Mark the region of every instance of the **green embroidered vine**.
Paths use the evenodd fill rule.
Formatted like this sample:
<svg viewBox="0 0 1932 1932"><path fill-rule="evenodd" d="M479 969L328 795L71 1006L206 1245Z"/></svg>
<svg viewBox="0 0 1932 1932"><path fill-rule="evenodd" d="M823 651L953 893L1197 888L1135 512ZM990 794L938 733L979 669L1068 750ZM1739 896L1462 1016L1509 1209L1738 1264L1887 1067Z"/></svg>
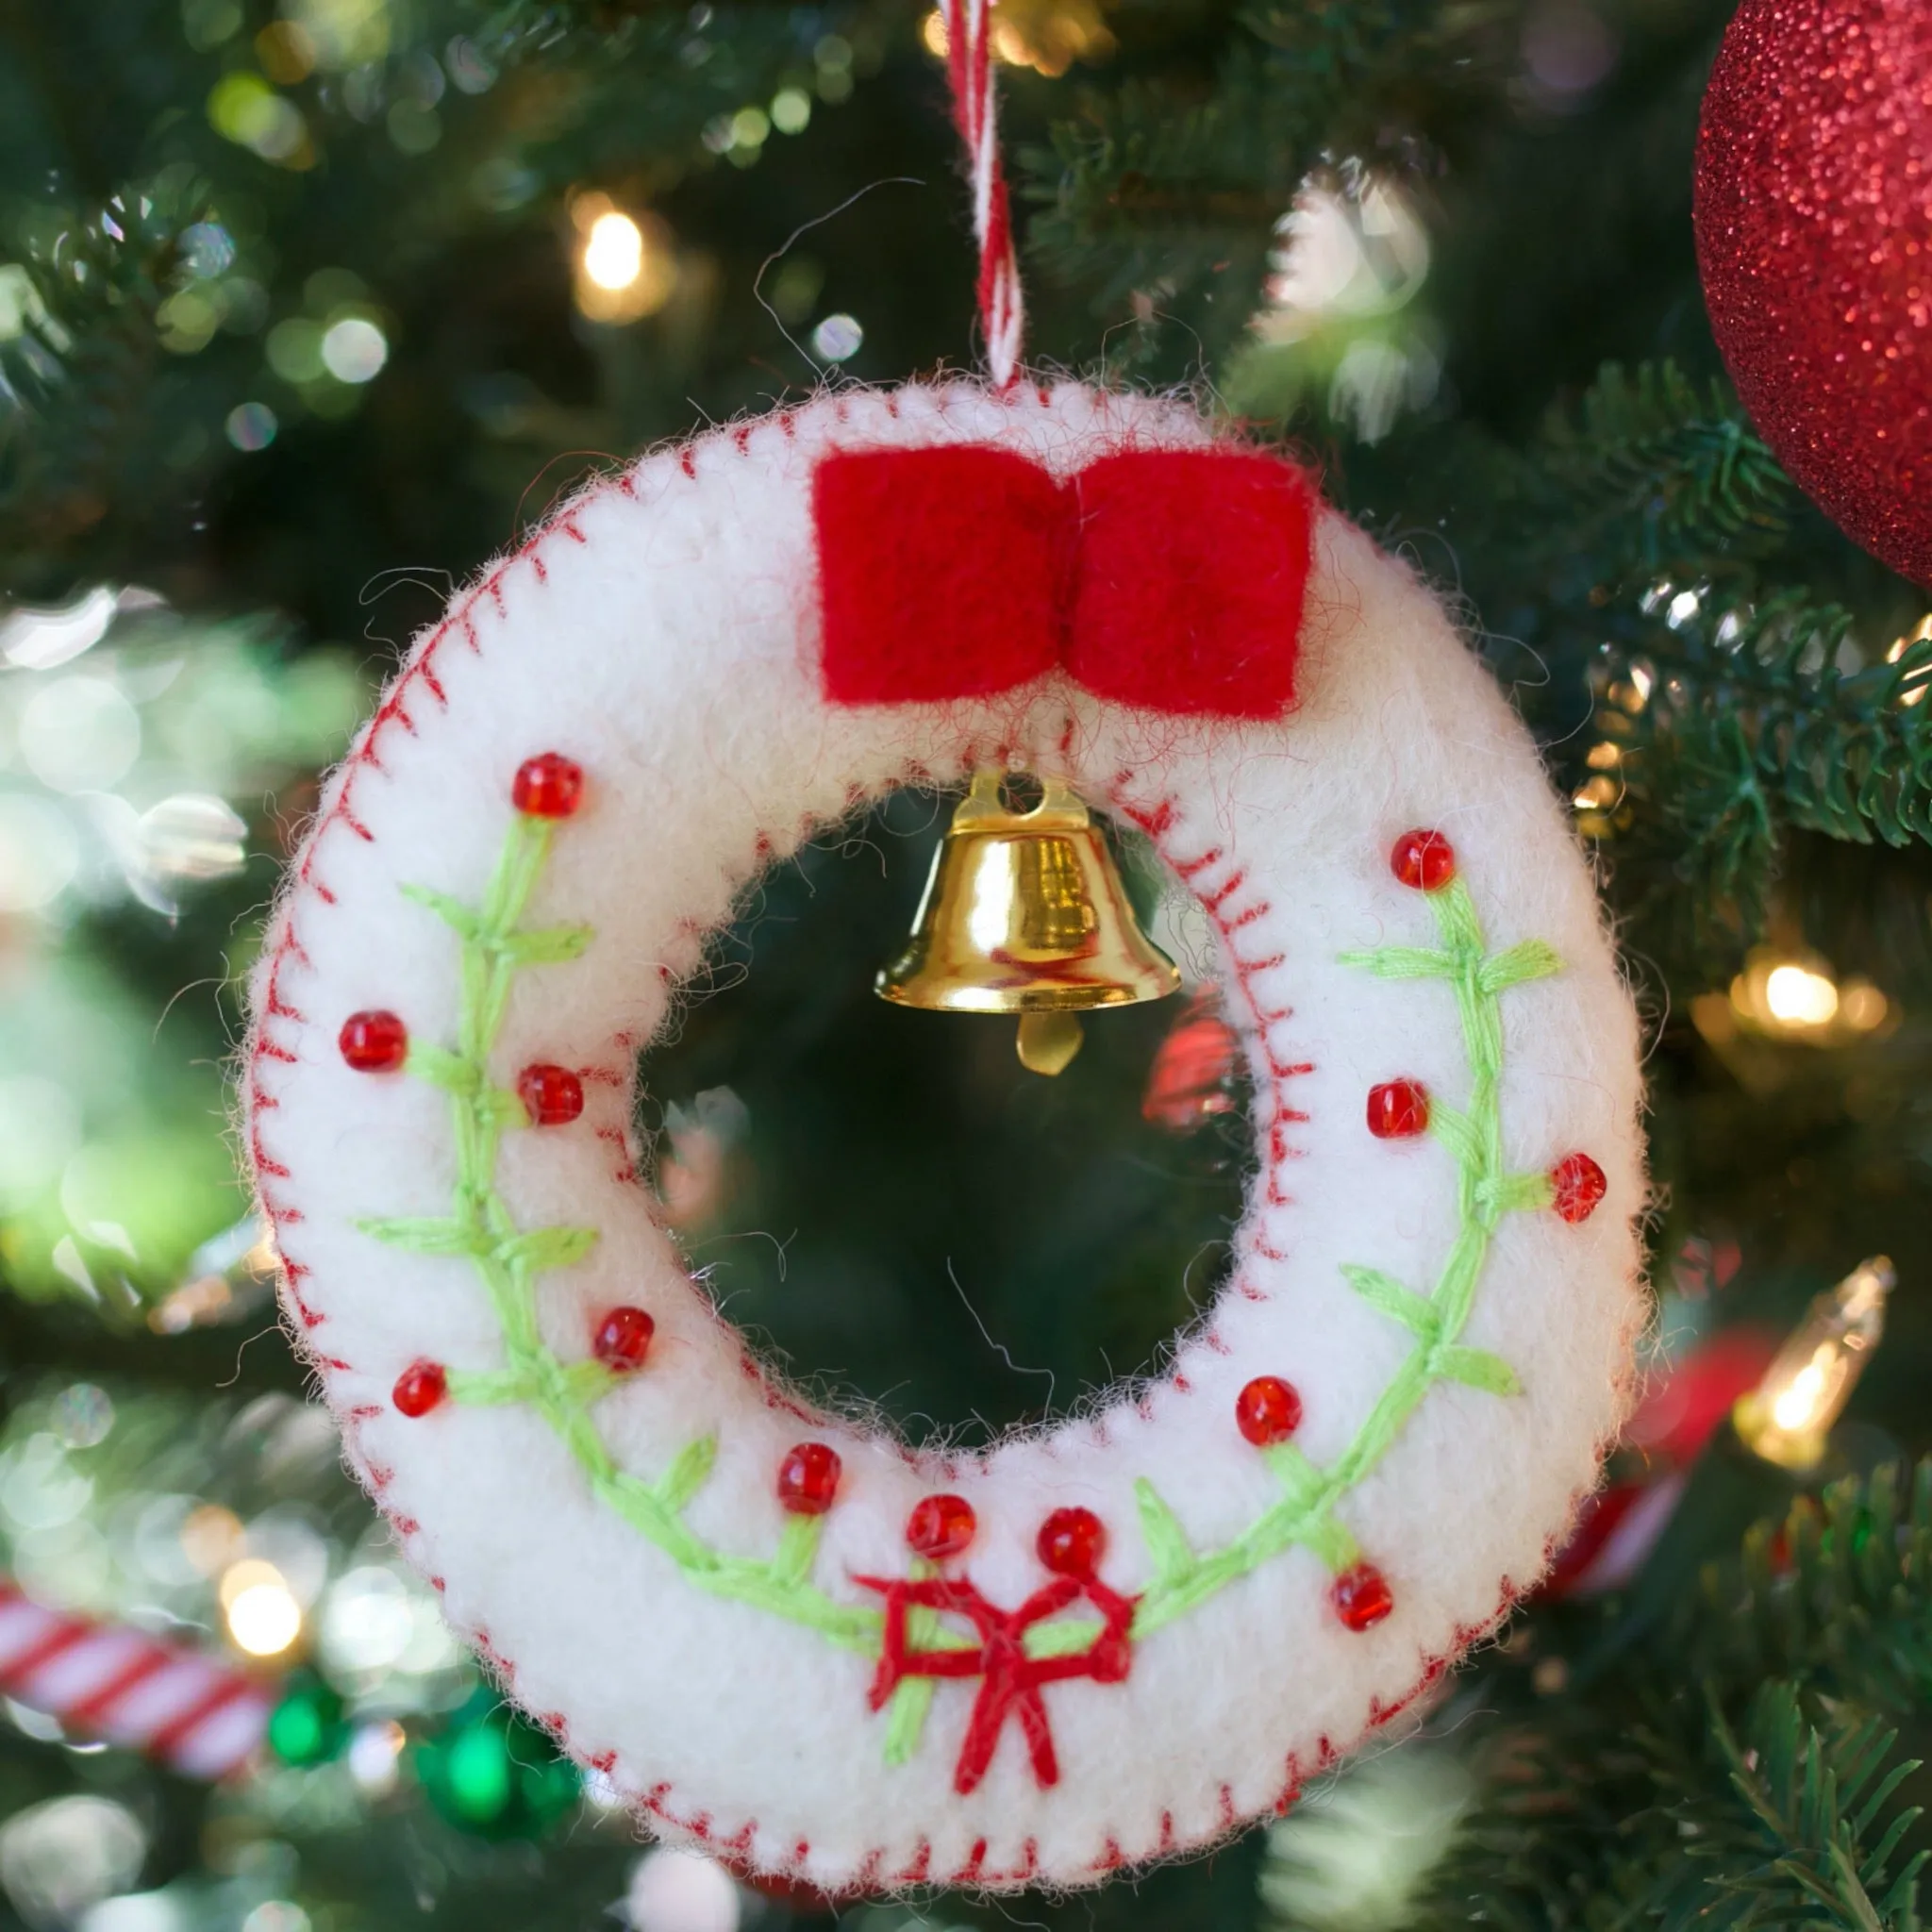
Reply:
<svg viewBox="0 0 1932 1932"><path fill-rule="evenodd" d="M1530 940L1491 957L1468 889L1458 876L1426 895L1443 941L1439 949L1388 947L1341 955L1342 961L1387 978L1442 978L1453 984L1472 1083L1467 1108L1461 1112L1432 1096L1428 1128L1452 1155L1458 1170L1458 1227L1432 1293L1421 1294L1377 1270L1349 1265L1342 1272L1356 1293L1416 1337L1410 1352L1344 1451L1324 1471L1290 1441L1261 1450L1282 1486L1283 1497L1236 1540L1208 1557L1195 1554L1172 1510L1144 1478L1136 1484L1142 1531L1155 1565L1155 1580L1141 1600L1132 1633L1139 1641L1290 1546L1302 1545L1338 1575L1359 1560L1359 1548L1333 1513L1336 1505L1374 1467L1432 1385L1446 1378L1499 1395L1518 1392L1516 1373L1502 1357L1460 1343L1492 1234L1505 1212L1548 1206L1553 1187L1544 1174L1508 1174L1504 1166L1499 1097L1503 1045L1499 995L1510 987L1560 971L1562 961L1543 941Z"/></svg>
<svg viewBox="0 0 1932 1932"><path fill-rule="evenodd" d="M406 894L441 917L461 940L457 1051L410 1042L406 1069L449 1092L456 1144L458 1181L451 1218L370 1220L364 1231L415 1253L466 1257L475 1265L502 1329L506 1365L501 1371L451 1373L448 1391L458 1402L530 1404L565 1443L597 1496L673 1559L695 1586L806 1624L841 1647L875 1655L880 1619L874 1608L839 1605L809 1582L823 1522L814 1516L790 1517L772 1559L762 1561L721 1553L691 1531L681 1515L710 1472L717 1445L709 1437L689 1444L655 1483L616 1467L595 1425L592 1411L622 1377L595 1360L565 1364L541 1341L536 1312L535 1277L582 1258L596 1242L597 1229L561 1226L519 1230L494 1182L503 1130L530 1124L519 1095L493 1084L489 1066L515 974L525 968L576 958L592 935L588 925L524 930L519 924L548 854L555 824L519 812L479 910L424 888L405 886Z"/></svg>
<svg viewBox="0 0 1932 1932"><path fill-rule="evenodd" d="M458 1175L450 1217L373 1220L361 1224L376 1239L419 1254L465 1257L475 1266L502 1329L504 1367L448 1373L447 1392L460 1403L530 1405L565 1444L595 1495L669 1557L691 1584L815 1630L841 1649L879 1657L884 1619L876 1607L839 1604L812 1582L823 1518L791 1514L769 1559L734 1556L712 1547L683 1520L715 1461L715 1437L689 1443L654 1482L617 1467L598 1432L593 1411L625 1375L594 1360L564 1362L543 1343L537 1317L537 1278L586 1257L598 1238L594 1227L518 1227L495 1183L502 1134L531 1124L519 1094L495 1084L489 1068L517 973L576 958L592 935L586 925L526 929L520 924L557 829L554 821L518 812L479 908L417 886L403 891L449 924L460 941L460 990L455 1050L411 1041L405 1068L449 1094ZM1378 1462L1432 1386L1446 1379L1503 1396L1520 1386L1507 1361L1460 1341L1491 1238L1505 1213L1549 1205L1553 1187L1547 1175L1505 1170L1498 1098L1503 1058L1500 996L1512 986L1559 971L1557 956L1539 941L1491 955L1468 890L1457 877L1426 895L1440 929L1440 948L1384 947L1342 958L1384 978L1442 978L1452 985L1472 1077L1462 1111L1431 1097L1429 1128L1457 1164L1458 1227L1436 1284L1425 1295L1372 1268L1343 1269L1355 1292L1414 1337L1409 1352L1346 1448L1325 1469L1286 1441L1260 1450L1281 1486L1281 1498L1220 1550L1196 1552L1174 1511L1145 1478L1136 1484L1140 1521L1155 1574L1133 1611L1131 1639L1142 1641L1288 1548L1303 1546L1339 1576L1361 1557L1336 1507ZM904 1678L889 1699L887 1757L899 1762L914 1751L937 1682L929 1675ZM1075 1657L1097 1640L1100 1625L1074 1616L1026 1628L1024 1653L1035 1659ZM921 1649L972 1648L927 1608L909 1612L910 1641ZM937 1574L916 1562L914 1578Z"/></svg>

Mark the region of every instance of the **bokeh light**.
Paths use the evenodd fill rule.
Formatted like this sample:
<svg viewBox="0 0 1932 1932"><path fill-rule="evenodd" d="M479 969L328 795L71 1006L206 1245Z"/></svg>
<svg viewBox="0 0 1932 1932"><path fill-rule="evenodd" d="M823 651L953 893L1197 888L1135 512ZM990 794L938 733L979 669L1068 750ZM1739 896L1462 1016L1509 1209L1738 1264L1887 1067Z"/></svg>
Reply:
<svg viewBox="0 0 1932 1932"><path fill-rule="evenodd" d="M369 382L382 370L388 358L388 341L382 330L373 322L360 316L347 316L331 324L322 336L319 347L320 359L328 373L343 383L358 385Z"/></svg>
<svg viewBox="0 0 1932 1932"><path fill-rule="evenodd" d="M233 1564L222 1576L219 1594L230 1638L240 1649L251 1656L264 1657L278 1656L291 1649L302 1632L302 1607L278 1569L262 1559L250 1557Z"/></svg>
<svg viewBox="0 0 1932 1932"><path fill-rule="evenodd" d="M811 339L813 351L822 360L841 364L855 356L862 345L864 338L863 326L852 316L843 312L827 315L814 328Z"/></svg>
<svg viewBox="0 0 1932 1932"><path fill-rule="evenodd" d="M676 282L675 256L668 228L656 215L627 213L599 191L583 191L571 199L571 214L578 240L573 266L574 298L578 311L590 321L622 325L658 311L669 298Z"/></svg>
<svg viewBox="0 0 1932 1932"><path fill-rule="evenodd" d="M644 1853L634 1867L625 1901L632 1932L737 1932L742 1914L737 1885L716 1861L700 1853L674 1847L660 1847Z"/></svg>
<svg viewBox="0 0 1932 1932"><path fill-rule="evenodd" d="M278 426L276 415L269 406L260 402L249 401L236 406L227 415L225 425L226 438L233 447L244 453L253 453L267 448L275 440Z"/></svg>

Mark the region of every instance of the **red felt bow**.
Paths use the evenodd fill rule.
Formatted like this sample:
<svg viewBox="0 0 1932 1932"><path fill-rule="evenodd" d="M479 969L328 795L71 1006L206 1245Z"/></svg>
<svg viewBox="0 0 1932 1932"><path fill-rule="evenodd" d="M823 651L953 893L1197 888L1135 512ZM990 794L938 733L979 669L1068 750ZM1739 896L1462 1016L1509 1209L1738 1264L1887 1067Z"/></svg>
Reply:
<svg viewBox="0 0 1932 1932"><path fill-rule="evenodd" d="M1314 493L1303 474L1270 456L1236 451L1137 451L1103 458L1062 483L1033 460L996 447L967 445L833 454L819 464L813 484L827 696L843 705L932 702L1006 691L1059 666L1101 698L1160 711L1253 718L1276 717L1293 701L1297 643L1309 565Z"/></svg>

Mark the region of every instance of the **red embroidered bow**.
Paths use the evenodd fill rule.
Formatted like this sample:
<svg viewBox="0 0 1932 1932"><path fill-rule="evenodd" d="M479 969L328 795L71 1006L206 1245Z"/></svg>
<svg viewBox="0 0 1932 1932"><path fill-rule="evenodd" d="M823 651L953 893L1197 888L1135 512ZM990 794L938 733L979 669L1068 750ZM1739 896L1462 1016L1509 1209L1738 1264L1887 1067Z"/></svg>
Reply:
<svg viewBox="0 0 1932 1932"><path fill-rule="evenodd" d="M1034 679L1058 664L1098 697L1167 712L1276 717L1292 702L1298 638L1310 558L1314 493L1301 472L1263 454L1227 451L1138 451L1103 458L1061 483L1035 461L996 447L969 445L833 454L819 464L813 484L827 696L844 705L929 702L993 693Z"/></svg>
<svg viewBox="0 0 1932 1932"><path fill-rule="evenodd" d="M955 1790L962 1795L974 1790L988 1770L1008 1714L1018 1717L1037 1782L1042 1789L1058 1782L1058 1766L1041 1687L1082 1676L1108 1684L1125 1680L1132 1661L1130 1630L1135 1603L1094 1579L1059 1578L1044 1586L1011 1612L989 1602L969 1580L946 1578L917 1580L859 1577L857 1581L886 1595L883 1650L869 1699L874 1710L884 1707L905 1676L983 1678L955 1768ZM1024 1646L1025 1631L1084 1597L1102 1612L1102 1628L1084 1651L1047 1657L1030 1657ZM909 1645L907 1614L914 1606L955 1614L972 1622L979 1642L970 1647L920 1649Z"/></svg>

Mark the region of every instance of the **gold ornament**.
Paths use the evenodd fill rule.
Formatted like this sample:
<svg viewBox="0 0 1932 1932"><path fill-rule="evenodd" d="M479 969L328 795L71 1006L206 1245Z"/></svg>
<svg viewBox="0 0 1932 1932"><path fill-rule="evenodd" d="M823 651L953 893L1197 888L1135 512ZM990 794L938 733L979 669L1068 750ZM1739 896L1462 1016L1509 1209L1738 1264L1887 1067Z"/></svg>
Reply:
<svg viewBox="0 0 1932 1932"><path fill-rule="evenodd" d="M931 1010L1019 1016L1019 1059L1032 1072L1056 1075L1071 1063L1082 1043L1078 1012L1164 998L1179 988L1179 971L1140 927L1105 840L1083 803L1061 780L1048 778L1039 807L1024 814L1008 809L1002 797L1000 772L976 773L938 850L907 945L878 974L874 991L891 1003Z"/></svg>

